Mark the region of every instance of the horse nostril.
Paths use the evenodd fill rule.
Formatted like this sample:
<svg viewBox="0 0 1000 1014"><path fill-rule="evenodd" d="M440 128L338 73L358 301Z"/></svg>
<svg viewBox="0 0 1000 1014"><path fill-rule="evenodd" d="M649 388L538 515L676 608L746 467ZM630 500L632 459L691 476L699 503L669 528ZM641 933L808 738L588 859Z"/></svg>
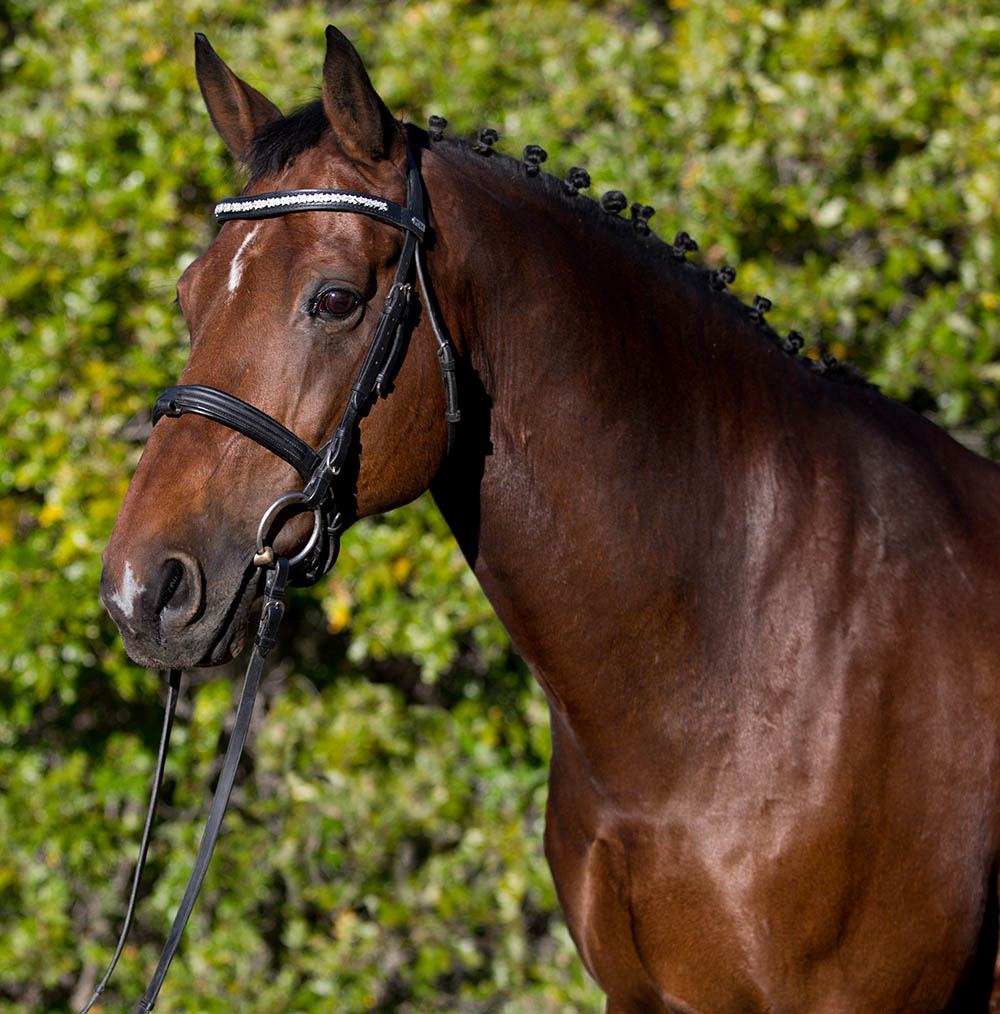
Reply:
<svg viewBox="0 0 1000 1014"><path fill-rule="evenodd" d="M195 560L185 554L178 554L165 560L160 573L160 579L153 605L153 616L160 621L161 630L169 632L190 624L202 611L204 585L200 568Z"/></svg>
<svg viewBox="0 0 1000 1014"><path fill-rule="evenodd" d="M156 615L160 615L171 600L184 578L184 566L179 560L172 558L166 561L164 567L163 580L158 600L155 606Z"/></svg>

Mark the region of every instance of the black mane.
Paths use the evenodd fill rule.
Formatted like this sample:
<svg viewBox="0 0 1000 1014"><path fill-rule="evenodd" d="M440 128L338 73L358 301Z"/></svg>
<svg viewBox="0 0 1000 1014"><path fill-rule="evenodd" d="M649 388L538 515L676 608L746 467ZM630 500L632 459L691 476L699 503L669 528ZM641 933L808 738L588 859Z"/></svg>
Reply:
<svg viewBox="0 0 1000 1014"><path fill-rule="evenodd" d="M471 158L488 161L501 173L512 179L530 180L530 185L543 187L552 200L571 205L574 211L584 216L596 229L612 230L620 235L631 236L648 259L669 262L685 271L696 272L715 298L728 300L777 349L785 355L796 358L810 371L849 385L877 388L855 365L839 360L821 349L818 358L797 355L804 344L803 336L794 330L782 338L763 317L771 305L771 301L759 295L754 297L753 306L748 306L725 288L736 276L731 268L709 268L686 259L686 254L699 249L686 232L679 232L671 244L650 230L649 221L654 209L638 203L630 203L619 191L610 191L598 201L578 191L589 186L589 174L577 167L569 168L564 180L538 169L536 157L522 161L492 148L493 140L483 138L482 130L476 144L462 139L434 138L428 143L447 145ZM532 145L525 149L526 156L539 149ZM618 213L630 209L630 218ZM496 132L488 131L495 140Z"/></svg>
<svg viewBox="0 0 1000 1014"><path fill-rule="evenodd" d="M251 180L276 173L291 163L299 154L317 145L330 126L321 101L317 100L265 126L255 136L245 162Z"/></svg>
<svg viewBox="0 0 1000 1014"><path fill-rule="evenodd" d="M435 129L429 140L426 133L410 126L411 137L418 137L422 145L447 145L468 157L490 162L498 172L512 179L531 180L531 185L544 187L553 200L572 203L574 210L584 215L596 228L631 234L646 256L659 261L668 260L685 270L698 272L716 297L731 300L772 344L785 355L796 357L805 340L795 331L782 338L763 317L771 305L769 300L757 295L752 306L747 306L725 288L736 275L731 268L711 269L687 260L685 255L698 247L685 232L679 232L672 244L664 241L651 230L648 223L654 209L635 203L631 204L630 219L618 213L630 206L622 193L613 190L598 201L578 192L591 184L587 172L577 167L570 168L564 181L539 169L538 146L529 145L525 154L533 153L529 161L522 161L491 148L498 135L490 129L481 131L477 143L441 136L440 129ZM255 137L244 164L252 179L276 173L288 165L301 153L317 145L330 126L321 101L316 100L261 129ZM817 360L807 356L797 357L808 369L844 383L875 387L855 366L823 353Z"/></svg>

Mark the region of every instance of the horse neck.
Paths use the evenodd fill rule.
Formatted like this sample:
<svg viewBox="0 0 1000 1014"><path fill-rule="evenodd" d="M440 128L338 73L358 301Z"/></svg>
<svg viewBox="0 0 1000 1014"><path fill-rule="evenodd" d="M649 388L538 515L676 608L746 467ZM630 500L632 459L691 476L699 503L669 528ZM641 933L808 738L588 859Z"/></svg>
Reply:
<svg viewBox="0 0 1000 1014"><path fill-rule="evenodd" d="M696 627L689 610L719 592L722 562L732 559L725 542L745 537L744 515L769 482L769 459L796 380L786 362L766 346L734 299L713 295L703 274L650 254L626 230L606 228L532 181L512 178L471 155L428 159L427 175L438 239L429 268L441 304L488 410L480 435L466 438L476 449L442 473L434 494L494 607L520 650L559 707L586 709L579 678L581 669L606 670L601 693L614 693L614 674L635 666L635 640L641 640L645 657L684 666Z"/></svg>

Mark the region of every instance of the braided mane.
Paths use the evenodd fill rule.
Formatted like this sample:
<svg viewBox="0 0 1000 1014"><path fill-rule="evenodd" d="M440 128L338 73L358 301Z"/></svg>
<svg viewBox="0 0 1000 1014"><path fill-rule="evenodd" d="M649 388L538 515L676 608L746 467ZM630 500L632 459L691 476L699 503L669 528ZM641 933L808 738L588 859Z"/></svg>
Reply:
<svg viewBox="0 0 1000 1014"><path fill-rule="evenodd" d="M598 229L608 229L631 236L649 258L669 261L704 278L704 284L715 293L715 297L729 300L781 353L795 358L806 342L797 330L782 338L765 319L772 301L758 294L749 307L726 289L735 279L736 271L727 264L713 269L687 260L687 254L697 251L698 245L685 231L678 232L671 244L663 240L649 227L655 210L647 205L629 202L623 193L612 189L596 201L579 192L590 186L590 175L581 167L571 167L563 180L539 168L548 156L539 145L526 145L522 161L493 148L500 135L494 128L481 128L475 142L444 137L445 118L432 115L428 134L411 126L424 145L443 145L471 157L487 160L499 174L544 188L553 200L569 203ZM318 144L330 126L321 102L317 100L264 127L255 138L244 165L252 180L275 173L292 163L298 155ZM824 352L818 359L798 357L806 369L847 384L875 387L856 367ZM628 209L631 217L620 214Z"/></svg>

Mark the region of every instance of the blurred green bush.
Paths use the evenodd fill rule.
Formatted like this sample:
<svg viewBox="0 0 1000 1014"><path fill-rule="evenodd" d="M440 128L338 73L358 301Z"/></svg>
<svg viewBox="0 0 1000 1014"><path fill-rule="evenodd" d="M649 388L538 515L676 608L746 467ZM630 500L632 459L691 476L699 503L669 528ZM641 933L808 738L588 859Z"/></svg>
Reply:
<svg viewBox="0 0 1000 1014"><path fill-rule="evenodd" d="M656 207L660 232L692 231L707 263L738 265L737 292L772 296L771 321L860 364L889 393L931 413L979 448L995 452L1000 434L997 217L1000 198L1000 13L990 0L899 0L598 2L344 2L333 17L320 3L178 0L171 4L9 0L0 16L0 213L0 690L0 1012L63 1011L84 1001L111 953L142 820L160 717L160 677L129 664L96 596L101 552L147 431L151 400L182 368L186 336L173 300L176 276L211 240L210 205L238 184L196 93L192 32L205 31L234 68L288 110L315 94L329 19L353 37L390 109L417 122L442 112L458 134L495 124L516 153L527 142L544 144L554 173L586 163L597 191L614 187ZM158 1011L568 1011L599 1007L560 919L541 848L548 738L543 700L509 646L433 507L426 501L354 529L335 573L313 593L298 593L251 741L252 775L239 784L220 849ZM235 669L190 674L138 924L102 1010L118 1010L141 993L186 878L232 698Z"/></svg>

